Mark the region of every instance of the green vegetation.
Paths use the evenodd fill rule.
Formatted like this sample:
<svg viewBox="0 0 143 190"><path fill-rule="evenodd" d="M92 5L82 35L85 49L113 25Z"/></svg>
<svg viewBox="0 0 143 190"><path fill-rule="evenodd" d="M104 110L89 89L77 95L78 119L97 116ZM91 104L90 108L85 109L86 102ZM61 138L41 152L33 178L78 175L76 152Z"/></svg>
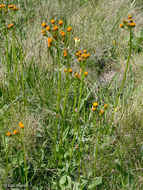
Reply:
<svg viewBox="0 0 143 190"><path fill-rule="evenodd" d="M5 190L9 188L32 190L91 190L113 190L138 190L143 189L143 120L142 116L143 110L143 100L142 96L143 90L142 62L143 58L143 5L142 0L107 0L103 1L95 0L47 0L26 0L22 1L16 0L12 6L9 0L0 2L0 121L0 189Z"/></svg>

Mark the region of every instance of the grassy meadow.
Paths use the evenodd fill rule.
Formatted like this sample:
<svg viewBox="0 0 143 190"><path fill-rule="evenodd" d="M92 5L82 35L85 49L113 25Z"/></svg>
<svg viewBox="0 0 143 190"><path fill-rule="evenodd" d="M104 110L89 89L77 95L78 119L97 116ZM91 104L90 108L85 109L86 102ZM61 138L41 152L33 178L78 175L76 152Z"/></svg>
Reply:
<svg viewBox="0 0 143 190"><path fill-rule="evenodd" d="M143 0L53 0L1 0L0 5L0 135L0 190L16 190L20 189L31 190L143 190L143 93Z"/></svg>

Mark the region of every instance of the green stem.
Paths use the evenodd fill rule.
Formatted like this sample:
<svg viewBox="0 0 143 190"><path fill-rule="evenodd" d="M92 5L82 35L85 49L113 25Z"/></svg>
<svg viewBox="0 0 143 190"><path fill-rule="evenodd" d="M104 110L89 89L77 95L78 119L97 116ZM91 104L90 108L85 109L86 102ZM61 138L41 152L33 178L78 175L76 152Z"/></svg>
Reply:
<svg viewBox="0 0 143 190"><path fill-rule="evenodd" d="M25 176L26 186L26 190L28 190L28 180L27 171L26 158L26 153L24 143L23 130L22 128L21 133L22 146L23 152L24 163L25 171Z"/></svg>
<svg viewBox="0 0 143 190"><path fill-rule="evenodd" d="M117 96L115 101L114 110L114 111L111 118L111 122L109 128L110 131L111 129L111 128L114 118L115 113L115 109L116 109L118 105L118 101L124 86L125 82L128 69L131 57L132 43L132 39L133 37L132 32L130 29L130 33L129 46L129 53L127 61L126 66L124 73L122 82Z"/></svg>
<svg viewBox="0 0 143 190"><path fill-rule="evenodd" d="M60 100L61 86L61 68L59 54L59 50L57 47L57 57L59 69L59 78L58 91L57 106L57 110L56 108L57 112L56 120L55 131L54 145L54 149L55 161L57 157L56 152L56 145L57 135L58 125L58 121L59 107Z"/></svg>

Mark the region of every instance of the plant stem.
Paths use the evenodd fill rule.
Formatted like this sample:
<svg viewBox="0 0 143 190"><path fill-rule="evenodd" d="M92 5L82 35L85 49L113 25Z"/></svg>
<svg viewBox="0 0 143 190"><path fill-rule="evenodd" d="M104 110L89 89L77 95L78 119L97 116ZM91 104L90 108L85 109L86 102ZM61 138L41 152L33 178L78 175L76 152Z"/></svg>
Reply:
<svg viewBox="0 0 143 190"><path fill-rule="evenodd" d="M22 128L21 133L22 146L23 152L24 164L25 170L25 174L26 186L26 190L28 190L28 180L27 171L26 158L26 153L24 143L23 130Z"/></svg>
<svg viewBox="0 0 143 190"><path fill-rule="evenodd" d="M132 35L132 30L130 30L130 34L129 45L129 52L127 61L126 66L124 73L122 82L120 87L119 90L118 94L116 98L114 107L114 111L111 118L111 122L109 128L110 131L111 129L112 124L113 122L115 113L115 109L116 109L118 105L118 101L124 86L125 82L128 69L131 57L132 43L133 33Z"/></svg>

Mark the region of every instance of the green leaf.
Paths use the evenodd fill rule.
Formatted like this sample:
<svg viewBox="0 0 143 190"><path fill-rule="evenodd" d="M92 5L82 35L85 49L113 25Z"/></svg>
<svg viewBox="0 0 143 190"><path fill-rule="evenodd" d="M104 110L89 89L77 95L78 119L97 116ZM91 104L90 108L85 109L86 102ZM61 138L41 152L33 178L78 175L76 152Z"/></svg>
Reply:
<svg viewBox="0 0 143 190"><path fill-rule="evenodd" d="M62 185L66 183L66 175L64 175L60 180L59 182L61 186Z"/></svg>
<svg viewBox="0 0 143 190"><path fill-rule="evenodd" d="M88 186L88 189L90 190L91 188L91 190L95 188L96 186L101 184L102 182L102 177L98 177L95 181Z"/></svg>

